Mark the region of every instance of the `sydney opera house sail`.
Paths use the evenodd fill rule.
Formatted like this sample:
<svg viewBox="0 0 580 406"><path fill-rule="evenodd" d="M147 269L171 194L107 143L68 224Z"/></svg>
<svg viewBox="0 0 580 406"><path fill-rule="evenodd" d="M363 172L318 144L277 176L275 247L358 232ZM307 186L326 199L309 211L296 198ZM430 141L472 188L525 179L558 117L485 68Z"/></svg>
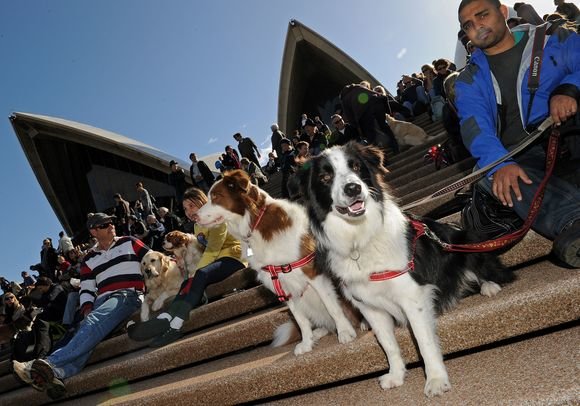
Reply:
<svg viewBox="0 0 580 406"><path fill-rule="evenodd" d="M107 131L86 125L58 118L24 113L13 113L10 120L26 156L42 189L64 229L69 235L80 236L84 233L87 213L98 211L110 211L114 205L113 194L120 193L128 200L134 200L136 196L135 184L142 180L161 205L170 204L174 191L168 183L169 162L173 159L179 162L181 167L188 168L188 164L157 149L132 139Z"/></svg>
<svg viewBox="0 0 580 406"><path fill-rule="evenodd" d="M130 138L101 129L59 118L18 112L11 115L10 120L25 154L41 187L61 224L68 234L82 238L87 235L85 224L87 213L111 210L114 204L113 194L118 192L130 201L136 199L135 183L143 180L148 190L158 199L158 205L170 206L174 190L168 184L169 163L173 158L184 168L189 168L189 162L184 162L157 149ZM337 47L310 29L295 20L290 20L283 56L279 90L278 121L281 129L288 134L298 128L300 115L305 112L311 116L319 115L327 124L339 103L338 94L346 84L367 80L374 84L379 83L371 74ZM218 158L214 156L203 158L209 164Z"/></svg>
<svg viewBox="0 0 580 406"><path fill-rule="evenodd" d="M325 122L330 123L330 117L335 111L340 102L338 96L343 87L348 84L367 80L374 85L380 84L378 80L344 52L321 36L296 20L290 20L288 29L283 56L279 89L278 114L278 122L281 129L287 134L291 134L298 126L301 114L306 113L312 117L318 115Z"/></svg>

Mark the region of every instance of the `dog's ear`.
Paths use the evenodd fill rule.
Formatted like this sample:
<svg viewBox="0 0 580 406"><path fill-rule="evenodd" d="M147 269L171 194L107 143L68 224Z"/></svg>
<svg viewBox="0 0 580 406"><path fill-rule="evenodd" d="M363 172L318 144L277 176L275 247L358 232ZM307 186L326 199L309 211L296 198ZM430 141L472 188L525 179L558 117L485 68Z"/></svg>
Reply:
<svg viewBox="0 0 580 406"><path fill-rule="evenodd" d="M172 244L176 237L176 231L171 231L170 233L166 234L165 239L168 242Z"/></svg>
<svg viewBox="0 0 580 406"><path fill-rule="evenodd" d="M379 148L375 146L363 146L357 143L350 143L349 146L353 147L358 149L358 155L365 163L367 167L376 167L381 169L387 173L388 171L384 165L384 155L383 151Z"/></svg>
<svg viewBox="0 0 580 406"><path fill-rule="evenodd" d="M165 255L160 255L161 257L161 270L159 270L163 273L165 273L169 270L171 263L169 257Z"/></svg>
<svg viewBox="0 0 580 406"><path fill-rule="evenodd" d="M232 171L227 172L224 176L222 180L228 189L233 191L240 190L247 193L250 188L251 184L250 178L246 172L240 169Z"/></svg>

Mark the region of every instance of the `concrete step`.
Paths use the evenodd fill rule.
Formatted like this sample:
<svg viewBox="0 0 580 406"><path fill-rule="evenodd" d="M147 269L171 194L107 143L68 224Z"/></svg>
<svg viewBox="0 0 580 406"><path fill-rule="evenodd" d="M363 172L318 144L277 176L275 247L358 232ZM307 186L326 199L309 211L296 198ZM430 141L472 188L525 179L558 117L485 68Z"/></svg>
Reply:
<svg viewBox="0 0 580 406"><path fill-rule="evenodd" d="M475 159L469 158L437 170L433 164L425 164L421 167L409 173L397 177L388 182L390 186L397 189L398 194L404 195L416 191L423 189L424 184L428 184L437 179L445 179L454 174L460 172L471 171L475 164Z"/></svg>
<svg viewBox="0 0 580 406"><path fill-rule="evenodd" d="M408 148L398 154L393 156L388 159L388 166L391 168L397 168L396 164L406 160L410 157L414 158L418 156L423 157L430 147L439 143L443 142L447 137L447 135L441 132L439 132L433 136L428 139L425 143L415 146L408 147Z"/></svg>
<svg viewBox="0 0 580 406"><path fill-rule="evenodd" d="M397 191L397 196L401 197L399 204L403 206L421 199L458 180L471 173L471 168L462 172L456 172L447 177L442 176L440 173L436 173L434 178L431 178L432 182L424 184L422 188L418 189L404 188L404 191Z"/></svg>
<svg viewBox="0 0 580 406"><path fill-rule="evenodd" d="M425 398L422 394L425 381L423 368L417 367L409 369L404 386L384 391L378 385L378 374L369 378L325 388L308 393L289 397L282 400L266 402L270 405L282 406L289 405L293 406L330 404L335 405L363 405L388 403L390 405L463 405L467 406L502 405L569 405L580 403L580 386L578 379L580 360L580 327L576 326L558 331L548 333L526 340L508 344L462 356L453 357L446 362L452 385L452 390L441 397L430 399Z"/></svg>
<svg viewBox="0 0 580 406"><path fill-rule="evenodd" d="M313 352L297 357L292 354L292 345L276 349L263 347L196 365L200 352L209 351L206 345L201 346L197 335L167 347L144 353L152 362L147 363L147 370L154 368L168 372L140 382L131 383L123 395L115 396L110 390L74 399L83 404L95 404L109 398L108 404L230 404L256 401L285 393L291 393L383 371L388 367L384 354L371 332L359 334L358 340L341 346L333 336L323 338ZM518 272L519 279L493 298L486 298L478 295L465 298L456 309L442 316L438 322L438 331L444 354L454 354L574 321L580 317L580 306L577 299L580 294L580 273L542 261ZM81 383L90 381L90 388L106 385L106 376L118 362L98 370L91 368L66 382L72 394L78 396L90 390ZM419 356L408 330L399 327L397 334L404 358L409 363L419 362ZM2 397L9 402L42 402L44 396L27 388L8 393ZM223 333L234 328L241 332L234 336L246 346L252 330L241 322L230 328L224 328ZM173 368L176 362L170 351L173 346L183 347L180 351L182 366L189 362L189 367L169 372L168 365ZM130 380L135 370L141 369L142 362L138 359L132 359L133 369L115 371L114 376L123 376ZM224 340L229 348L241 348L238 344L216 334L209 348L214 349ZM457 382L464 376L460 373L451 375L452 382ZM262 326L257 316L247 324ZM417 395L415 390L409 396Z"/></svg>
<svg viewBox="0 0 580 406"><path fill-rule="evenodd" d="M400 158L388 164L387 167L391 172L395 173L399 170L406 167L411 164L418 160L423 161L423 157L427 151L430 146L435 145L444 141L447 137L446 133L442 132L434 136L427 143L422 146L417 146L410 149L402 153Z"/></svg>

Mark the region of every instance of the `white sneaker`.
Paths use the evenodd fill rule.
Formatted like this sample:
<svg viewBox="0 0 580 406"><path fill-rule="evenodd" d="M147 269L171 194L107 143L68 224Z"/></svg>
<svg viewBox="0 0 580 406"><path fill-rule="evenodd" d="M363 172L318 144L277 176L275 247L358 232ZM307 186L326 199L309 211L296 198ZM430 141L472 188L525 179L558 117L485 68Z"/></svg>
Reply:
<svg viewBox="0 0 580 406"><path fill-rule="evenodd" d="M31 376L32 365L33 361L21 362L17 361L13 361L13 372L17 377L20 380L27 384L31 385L35 390L42 391L44 390L44 387L39 385L35 383Z"/></svg>

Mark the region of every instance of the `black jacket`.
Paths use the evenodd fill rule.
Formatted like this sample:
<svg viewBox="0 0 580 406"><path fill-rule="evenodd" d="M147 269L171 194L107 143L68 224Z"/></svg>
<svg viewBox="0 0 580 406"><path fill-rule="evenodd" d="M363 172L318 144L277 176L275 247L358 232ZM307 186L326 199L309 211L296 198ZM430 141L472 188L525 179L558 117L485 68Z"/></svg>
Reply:
<svg viewBox="0 0 580 406"><path fill-rule="evenodd" d="M211 171L207 165L204 161L197 161L197 166L202 176L208 187L212 186L215 180L213 173ZM190 176L193 183L193 185L198 186L197 183L194 178L193 171L193 162L190 168Z"/></svg>
<svg viewBox="0 0 580 406"><path fill-rule="evenodd" d="M58 322L62 321L67 301L67 293L61 285L57 284L52 284L47 292L43 294L40 301L40 305L43 310L38 317L42 320L50 322L54 321Z"/></svg>

